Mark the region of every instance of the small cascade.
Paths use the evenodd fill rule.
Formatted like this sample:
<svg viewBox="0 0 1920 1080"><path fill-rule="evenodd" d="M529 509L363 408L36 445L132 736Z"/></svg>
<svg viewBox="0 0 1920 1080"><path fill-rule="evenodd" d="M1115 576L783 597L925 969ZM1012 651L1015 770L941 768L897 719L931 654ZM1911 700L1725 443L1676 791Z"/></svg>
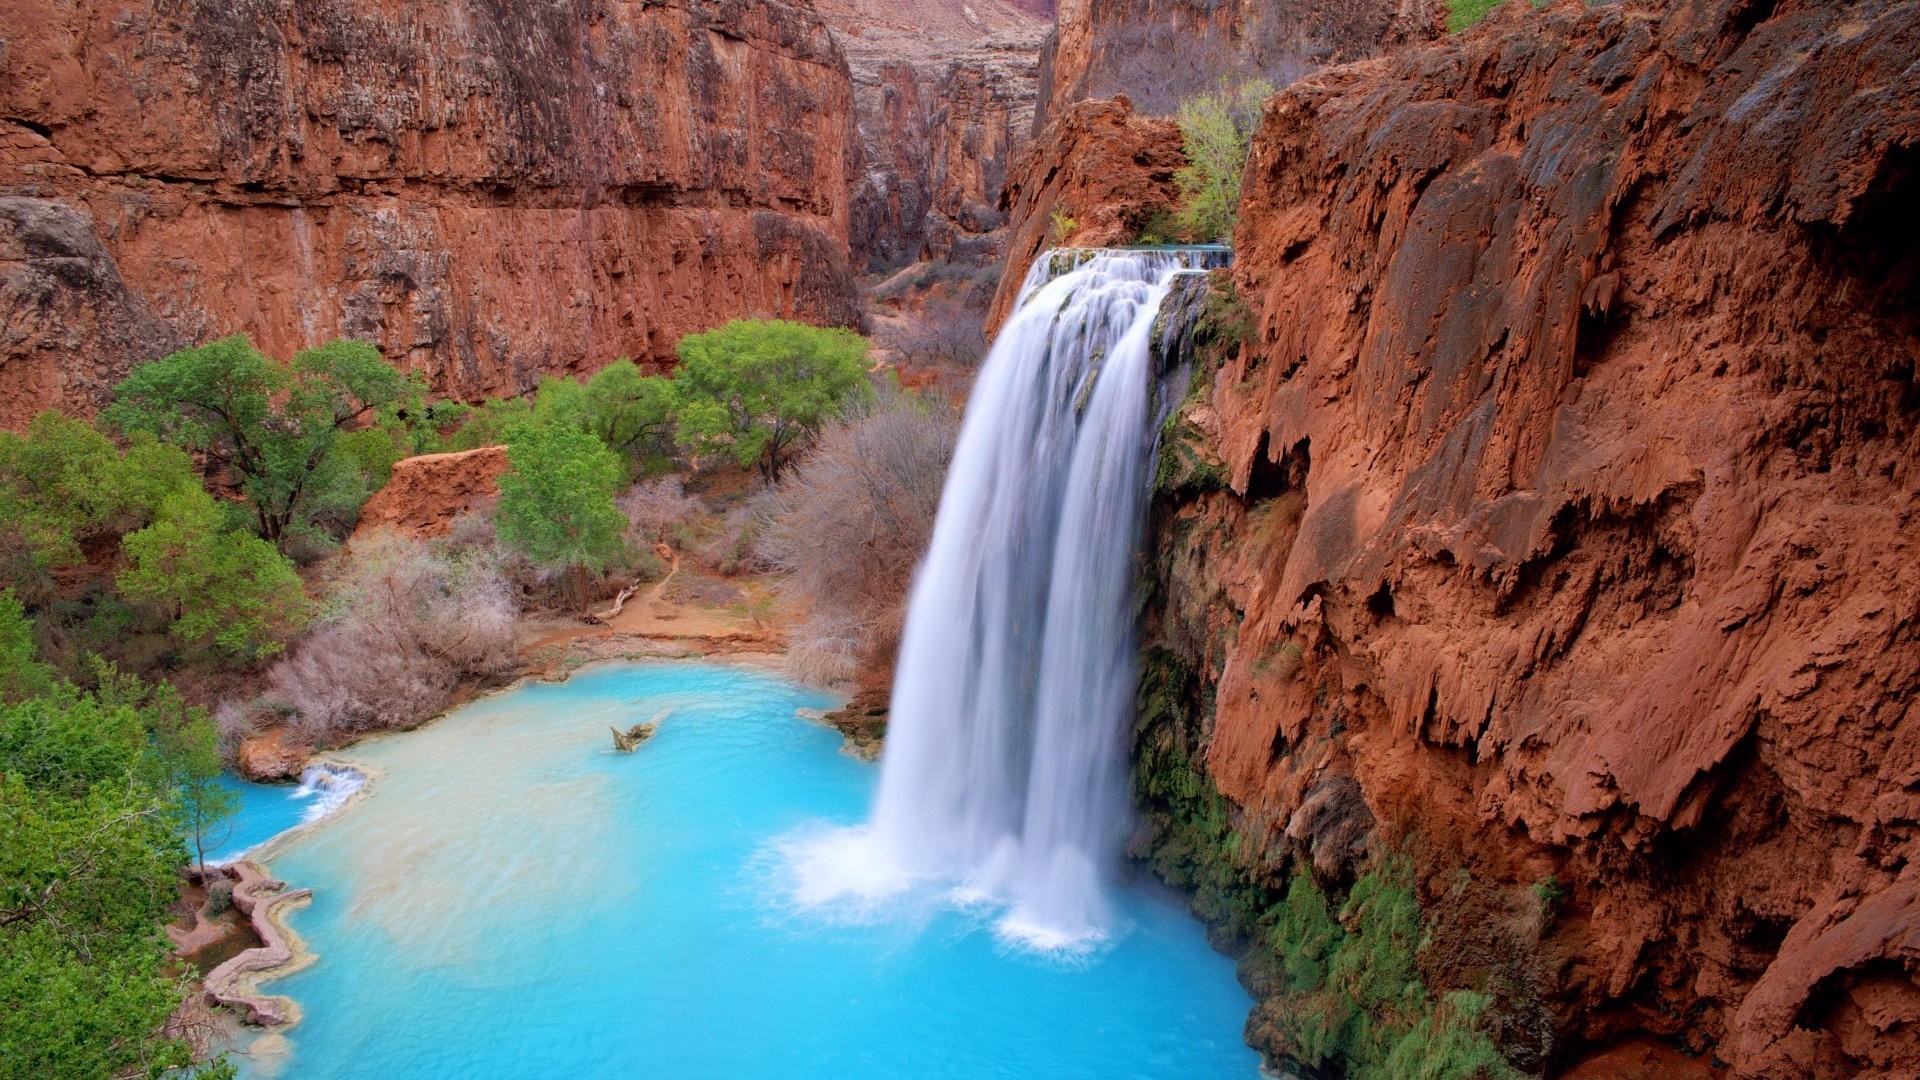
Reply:
<svg viewBox="0 0 1920 1080"><path fill-rule="evenodd" d="M1137 679L1134 619L1138 548L1150 486L1154 442L1162 412L1184 387L1162 377L1183 364L1207 269L1227 263L1225 248L1057 251L1037 261L975 384L941 504L930 549L913 587L899 661L881 784L856 871L843 848L833 858L860 880L847 888L872 896L877 885L929 880L952 882L963 896L1002 905L1002 935L1042 948L1079 948L1100 940L1110 923L1102 887L1128 825L1124 743Z"/></svg>
<svg viewBox="0 0 1920 1080"><path fill-rule="evenodd" d="M300 784L293 794L295 799L310 800L302 816L302 824L315 822L330 816L344 806L364 786L365 778L359 771L342 765L322 763L309 765L303 770Z"/></svg>

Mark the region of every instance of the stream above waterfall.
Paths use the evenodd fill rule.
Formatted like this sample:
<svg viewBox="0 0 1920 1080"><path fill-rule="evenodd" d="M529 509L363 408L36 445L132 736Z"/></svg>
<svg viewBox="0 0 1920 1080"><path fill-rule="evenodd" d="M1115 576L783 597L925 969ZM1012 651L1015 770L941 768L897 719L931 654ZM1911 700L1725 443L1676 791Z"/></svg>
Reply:
<svg viewBox="0 0 1920 1080"><path fill-rule="evenodd" d="M1250 1001L1179 899L1146 882L1114 891L1115 933L1096 952L1053 957L1007 947L993 932L994 913L955 905L904 906L858 921L803 904L787 851L799 839L859 822L871 800L878 770L841 752L839 734L797 713L831 704L824 696L763 673L719 665L651 663L592 667L562 685L529 684L470 705L421 730L369 740L351 752L375 779L343 812L274 846L273 873L316 894L287 920L318 961L262 989L296 999L306 1019L239 1060L251 1077L643 1076L658 1077L1254 1077L1258 1060L1239 1035ZM629 756L613 752L607 730L661 715L659 733Z"/></svg>

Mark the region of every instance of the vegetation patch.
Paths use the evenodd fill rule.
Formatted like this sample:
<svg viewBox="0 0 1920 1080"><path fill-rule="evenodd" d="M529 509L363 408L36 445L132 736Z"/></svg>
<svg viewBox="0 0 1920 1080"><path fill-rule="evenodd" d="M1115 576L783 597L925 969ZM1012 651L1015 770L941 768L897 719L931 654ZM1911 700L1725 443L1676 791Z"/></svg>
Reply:
<svg viewBox="0 0 1920 1080"><path fill-rule="evenodd" d="M1214 787L1201 766L1212 702L1193 672L1168 652L1154 649L1146 656L1139 699L1141 720L1135 734L1134 796L1150 828L1134 852L1164 880L1191 893L1193 910L1211 926L1217 945L1241 956L1241 978L1260 1001L1247 1024L1249 1041L1305 1076L1443 1080L1506 1080L1523 1076L1508 1063L1486 1031L1490 997L1470 988L1435 994L1422 979L1420 961L1426 933L1408 856L1377 852L1344 890L1320 883L1303 863L1242 833L1237 811Z"/></svg>

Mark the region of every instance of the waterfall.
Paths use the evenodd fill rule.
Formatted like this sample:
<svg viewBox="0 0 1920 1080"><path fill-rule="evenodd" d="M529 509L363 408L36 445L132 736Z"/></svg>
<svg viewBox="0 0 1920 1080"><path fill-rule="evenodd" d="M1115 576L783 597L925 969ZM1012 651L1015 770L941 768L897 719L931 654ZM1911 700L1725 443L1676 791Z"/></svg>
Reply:
<svg viewBox="0 0 1920 1080"><path fill-rule="evenodd" d="M1137 677L1134 628L1137 561L1163 396L1157 346L1185 330L1159 320L1177 278L1226 262L1224 248L1055 252L1037 262L980 373L945 485L931 546L913 586L894 688L882 779L860 857L881 861L876 881L939 879L957 883L962 896L1003 904L1002 934L1042 947L1073 947L1099 940L1109 923L1101 886L1127 826L1125 747ZM1170 321L1191 321L1193 290L1182 289L1167 308Z"/></svg>

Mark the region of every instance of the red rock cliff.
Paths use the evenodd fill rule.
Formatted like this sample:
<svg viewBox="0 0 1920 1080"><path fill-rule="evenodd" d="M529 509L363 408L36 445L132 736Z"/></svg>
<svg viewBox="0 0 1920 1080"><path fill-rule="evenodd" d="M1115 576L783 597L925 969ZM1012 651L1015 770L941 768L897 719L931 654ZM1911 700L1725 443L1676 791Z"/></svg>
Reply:
<svg viewBox="0 0 1920 1080"><path fill-rule="evenodd" d="M853 74L861 154L851 193L851 242L856 263L877 271L925 259L994 262L1003 219L995 208L1011 159L1031 135L1039 49L1050 26L1051 0L818 0L822 14L836 30Z"/></svg>
<svg viewBox="0 0 1920 1080"><path fill-rule="evenodd" d="M1432 36L1445 9L1440 0L1059 0L1055 28L1042 51L1036 131L1077 100L1126 94L1149 115L1171 115L1187 96L1216 88L1225 75L1256 76L1281 86L1321 65L1371 56L1385 46Z"/></svg>
<svg viewBox="0 0 1920 1080"><path fill-rule="evenodd" d="M745 313L851 324L860 318L847 258L848 164L854 152L851 87L844 59L808 0L679 0L551 6L436 0L431 3L176 0L150 5L97 0L21 0L0 9L0 322L0 423L16 425L41 406L89 410L129 365L186 342L244 330L277 355L337 334L376 341L390 359L427 372L437 390L460 397L524 389L542 373L593 369L620 355L665 362L678 336Z"/></svg>
<svg viewBox="0 0 1920 1080"><path fill-rule="evenodd" d="M1667 1037L1744 1077L1920 1076L1920 154L1920 7L1910 3L1722 2L1502 8L1487 25L1437 46L1323 72L1270 102L1248 172L1236 275L1251 337L1183 416L1188 435L1219 459L1226 491L1189 484L1160 502L1153 645L1193 671L1189 699L1216 703L1191 735L1261 874L1298 857L1337 879L1368 844L1414 851L1430 922L1422 969L1437 985L1485 984L1471 964L1521 956L1496 1011L1546 1006L1553 1022L1502 1042L1534 1068L1558 1067L1637 1033ZM1513 916L1527 886L1551 879L1568 897L1549 925Z"/></svg>

